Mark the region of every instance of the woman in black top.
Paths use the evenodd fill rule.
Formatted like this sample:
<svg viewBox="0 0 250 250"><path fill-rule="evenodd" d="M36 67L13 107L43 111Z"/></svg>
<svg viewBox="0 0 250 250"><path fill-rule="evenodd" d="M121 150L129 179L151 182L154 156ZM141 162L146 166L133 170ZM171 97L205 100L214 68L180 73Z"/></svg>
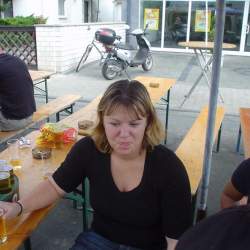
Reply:
<svg viewBox="0 0 250 250"><path fill-rule="evenodd" d="M94 211L94 216L91 231L80 234L71 250L88 249L110 250L115 249L166 249L168 241L168 249L174 249L177 240L190 225L191 219L191 197L189 181L184 166L174 153L165 147L159 145L164 135L148 93L145 87L137 81L121 80L110 85L104 94L98 106L98 120L91 137L85 137L76 143L64 161L51 178L45 181L27 197L20 200L24 211L32 211L50 204L67 192L72 192L82 181L86 176L90 183L90 201ZM16 216L19 211L19 205L14 203L5 203L1 202L0 206L6 210L5 217L10 218ZM39 201L35 198L39 195Z"/></svg>

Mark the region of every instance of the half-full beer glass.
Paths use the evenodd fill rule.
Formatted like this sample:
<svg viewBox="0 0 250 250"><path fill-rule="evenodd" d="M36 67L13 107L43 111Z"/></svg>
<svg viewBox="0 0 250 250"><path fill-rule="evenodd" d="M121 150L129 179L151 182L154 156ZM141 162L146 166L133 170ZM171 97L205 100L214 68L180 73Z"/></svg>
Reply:
<svg viewBox="0 0 250 250"><path fill-rule="evenodd" d="M6 226L6 222L4 218L3 217L3 211L0 211L0 244L1 244L7 241L7 237Z"/></svg>
<svg viewBox="0 0 250 250"><path fill-rule="evenodd" d="M7 141L8 152L9 156L9 162L12 166L14 170L21 169L21 161L19 153L19 140L17 139L11 139Z"/></svg>

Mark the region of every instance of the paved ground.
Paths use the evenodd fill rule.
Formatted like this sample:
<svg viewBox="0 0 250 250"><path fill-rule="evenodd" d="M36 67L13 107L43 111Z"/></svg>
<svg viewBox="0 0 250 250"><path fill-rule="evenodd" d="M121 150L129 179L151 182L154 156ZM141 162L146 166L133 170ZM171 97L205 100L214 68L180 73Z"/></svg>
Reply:
<svg viewBox="0 0 250 250"><path fill-rule="evenodd" d="M250 106L250 87L249 83L250 69L250 57L240 57L224 56L224 65L221 72L221 86L220 91L225 101L226 111L226 115L223 124L221 147L220 152L213 154L209 193L208 200L208 210L209 214L216 212L219 208L219 195L224 185L237 165L243 160L243 155L235 153L235 148L239 124L238 109L241 106ZM199 73L199 68L191 54L178 54L161 52L154 54L155 65L153 71L145 73L139 68L129 69L129 73L132 78L138 75L152 75L161 77L176 78L178 82L171 92L171 102L169 118L169 130L167 146L173 150L175 150L188 130L191 126L202 106L208 104L209 90L205 82L200 83L185 104L180 109L180 104ZM34 250L57 250L68 249L72 244L75 237L81 230L81 211L74 210L70 201L62 200L58 205L48 216L31 237ZM49 80L49 94L51 98L67 93L79 93L83 96L82 101L78 103L76 108L80 108L99 94L104 91L111 82L104 79L101 74L101 69L97 62L85 66L79 73L70 73L63 75L56 75ZM160 104L156 106L158 114L163 120L164 114L164 106Z"/></svg>

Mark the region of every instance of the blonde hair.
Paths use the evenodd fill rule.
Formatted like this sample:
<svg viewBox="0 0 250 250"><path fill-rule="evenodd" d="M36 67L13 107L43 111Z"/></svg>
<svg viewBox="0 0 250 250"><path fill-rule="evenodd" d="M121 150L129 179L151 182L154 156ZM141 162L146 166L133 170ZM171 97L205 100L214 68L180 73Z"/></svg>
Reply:
<svg viewBox="0 0 250 250"><path fill-rule="evenodd" d="M115 110L121 106L126 107L129 111L133 111L137 117L147 117L147 125L142 143L142 147L149 150L152 150L154 146L159 145L165 134L161 124L157 117L155 109L152 103L149 95L145 86L138 81L134 80L131 81L127 80L120 80L110 85L105 92L100 101L97 110L97 123L95 127L92 132L92 137L97 147L101 152L106 153L111 153L112 149L108 141L106 136L104 127L103 122L104 115L109 115Z"/></svg>

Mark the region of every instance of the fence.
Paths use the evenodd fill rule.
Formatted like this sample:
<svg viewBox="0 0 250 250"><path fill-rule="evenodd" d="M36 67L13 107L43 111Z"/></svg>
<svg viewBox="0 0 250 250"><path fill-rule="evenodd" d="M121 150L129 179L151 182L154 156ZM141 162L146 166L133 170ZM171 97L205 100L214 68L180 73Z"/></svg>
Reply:
<svg viewBox="0 0 250 250"><path fill-rule="evenodd" d="M36 36L35 27L33 26L26 27L12 26L0 26L0 47L7 53L18 57L22 60L31 68L37 68L37 62L36 41Z"/></svg>

